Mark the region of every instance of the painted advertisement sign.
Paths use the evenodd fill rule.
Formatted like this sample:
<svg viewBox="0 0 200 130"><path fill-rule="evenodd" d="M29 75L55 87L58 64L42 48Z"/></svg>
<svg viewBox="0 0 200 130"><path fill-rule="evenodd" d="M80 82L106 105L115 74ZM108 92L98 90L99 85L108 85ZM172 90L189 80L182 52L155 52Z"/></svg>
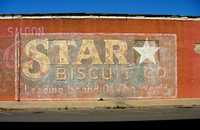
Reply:
<svg viewBox="0 0 200 130"><path fill-rule="evenodd" d="M114 17L86 17L82 16L66 17L47 17L43 18L39 16L37 18L21 16L22 17L0 17L0 100L71 100L75 101L78 100L119 99L137 99L190 98L200 98L200 74L200 63L200 32L198 28L200 28L200 20L193 18L189 19L181 18L148 18L122 17L118 18Z"/></svg>
<svg viewBox="0 0 200 130"><path fill-rule="evenodd" d="M38 36L28 34L21 36L21 72L20 70L21 78L20 85L21 99L69 99L74 99L79 98L83 99L114 98L165 98L176 97L176 90L177 86L176 75L176 34L164 34L116 33L53 33L46 33L46 34Z"/></svg>

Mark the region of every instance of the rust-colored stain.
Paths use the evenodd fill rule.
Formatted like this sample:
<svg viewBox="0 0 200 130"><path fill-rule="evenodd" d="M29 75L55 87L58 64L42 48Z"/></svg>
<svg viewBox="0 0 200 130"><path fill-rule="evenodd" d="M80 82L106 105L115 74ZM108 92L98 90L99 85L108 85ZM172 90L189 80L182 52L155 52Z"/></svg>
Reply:
<svg viewBox="0 0 200 130"><path fill-rule="evenodd" d="M128 99L143 98L200 98L200 77L199 73L200 67L198 63L200 56L195 50L196 45L200 40L200 21L168 20L132 19L68 19L20 19L0 19L0 29L1 67L0 78L1 82L0 89L0 100L78 100L104 98L124 98Z"/></svg>

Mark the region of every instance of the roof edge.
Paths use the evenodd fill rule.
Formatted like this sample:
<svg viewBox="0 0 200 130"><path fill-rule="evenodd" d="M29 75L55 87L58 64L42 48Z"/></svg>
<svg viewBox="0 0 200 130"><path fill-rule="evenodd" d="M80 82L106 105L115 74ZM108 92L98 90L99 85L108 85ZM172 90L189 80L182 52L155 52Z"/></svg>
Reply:
<svg viewBox="0 0 200 130"><path fill-rule="evenodd" d="M78 19L82 19L89 18L95 19L99 18L106 19L153 19L170 20L200 20L200 16L190 16L172 15L158 15L140 14L113 14L95 13L55 13L39 14L35 13L37 14L0 14L0 19L35 19L39 19L60 18Z"/></svg>

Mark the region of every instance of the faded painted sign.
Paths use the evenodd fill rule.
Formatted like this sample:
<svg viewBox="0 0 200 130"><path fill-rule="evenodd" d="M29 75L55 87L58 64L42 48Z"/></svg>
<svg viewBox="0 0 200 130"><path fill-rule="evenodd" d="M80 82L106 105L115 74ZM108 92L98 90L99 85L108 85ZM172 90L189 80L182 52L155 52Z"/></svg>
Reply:
<svg viewBox="0 0 200 130"><path fill-rule="evenodd" d="M52 100L64 99L68 100L75 99L119 98L165 98L176 97L177 82L176 71L176 34L164 34L116 33L46 33L38 36L29 34L21 35L21 55L20 62L21 66L20 73L20 97L22 100L31 99L54 99Z"/></svg>
<svg viewBox="0 0 200 130"><path fill-rule="evenodd" d="M45 18L40 17L36 18L31 17L27 18L23 17L12 18L0 17L0 79L1 83L0 88L0 100L70 100L105 99L114 99L123 98L127 99L144 98L200 98L200 74L200 63L199 65L200 57L200 33L198 28L200 28L200 22L198 18L187 19L183 18L137 18L131 17L117 18L109 17L105 18L101 17L89 18L59 17Z"/></svg>

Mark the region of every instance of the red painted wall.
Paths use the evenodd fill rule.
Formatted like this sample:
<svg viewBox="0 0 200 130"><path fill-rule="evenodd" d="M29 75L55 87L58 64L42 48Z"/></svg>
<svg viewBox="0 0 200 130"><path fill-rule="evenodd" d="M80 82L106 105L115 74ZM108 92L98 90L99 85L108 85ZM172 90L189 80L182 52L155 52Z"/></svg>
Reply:
<svg viewBox="0 0 200 130"><path fill-rule="evenodd" d="M20 98L18 94L20 93L19 85L20 85L19 77L19 73L14 69L17 61L13 58L17 49L17 45L14 44L16 40L15 34L19 32L19 35L23 33L39 32L50 33L146 33L177 34L177 98L200 98L200 54L195 53L194 48L196 43L200 42L200 21L185 20L161 20L139 19L58 19L22 19L0 19L0 56L1 60L0 67L1 71L0 72L0 100L16 100Z"/></svg>

